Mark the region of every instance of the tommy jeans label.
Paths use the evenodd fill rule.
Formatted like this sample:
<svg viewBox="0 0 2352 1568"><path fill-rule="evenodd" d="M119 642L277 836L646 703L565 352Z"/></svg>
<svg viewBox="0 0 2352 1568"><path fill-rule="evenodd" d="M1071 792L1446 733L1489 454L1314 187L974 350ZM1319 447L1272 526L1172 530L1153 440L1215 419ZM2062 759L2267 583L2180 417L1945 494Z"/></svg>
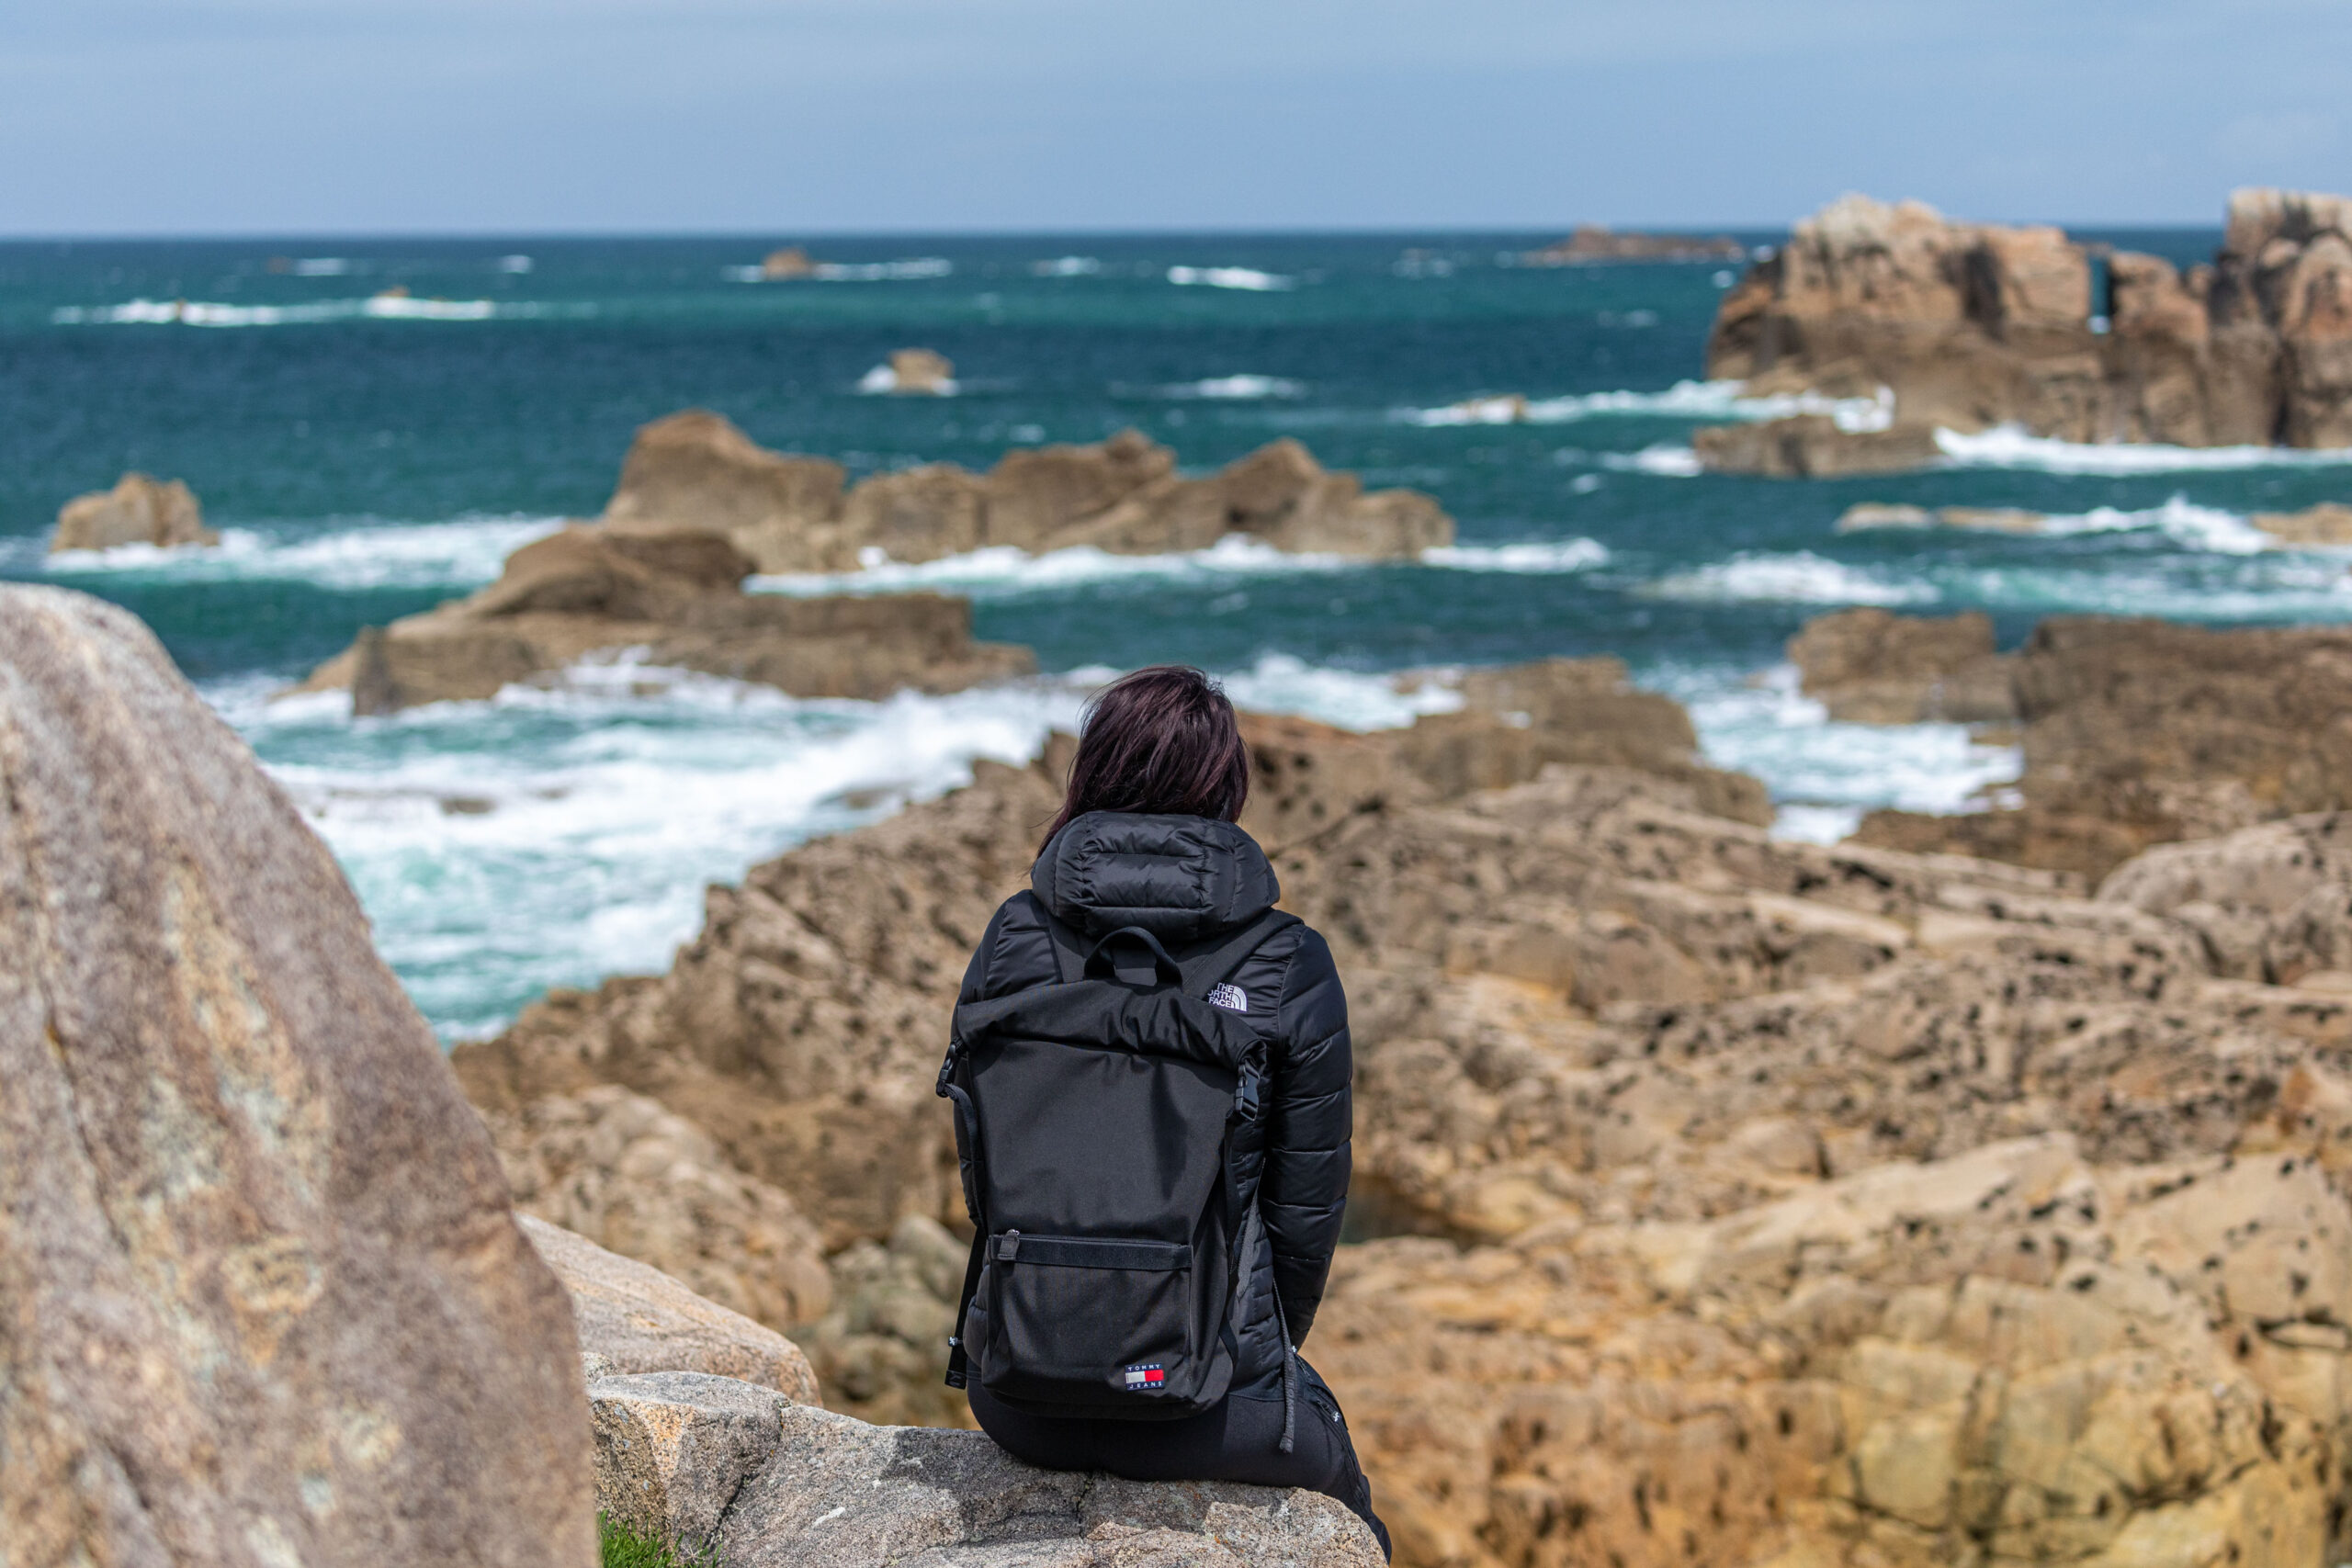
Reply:
<svg viewBox="0 0 2352 1568"><path fill-rule="evenodd" d="M1246 1013L1249 1010L1246 994L1240 987L1230 984L1220 984L1212 989L1207 998L1211 1004L1230 1010Z"/></svg>
<svg viewBox="0 0 2352 1568"><path fill-rule="evenodd" d="M1126 1367L1124 1371L1125 1388L1131 1392L1149 1392L1161 1388L1165 1382L1165 1370L1159 1364L1139 1364Z"/></svg>

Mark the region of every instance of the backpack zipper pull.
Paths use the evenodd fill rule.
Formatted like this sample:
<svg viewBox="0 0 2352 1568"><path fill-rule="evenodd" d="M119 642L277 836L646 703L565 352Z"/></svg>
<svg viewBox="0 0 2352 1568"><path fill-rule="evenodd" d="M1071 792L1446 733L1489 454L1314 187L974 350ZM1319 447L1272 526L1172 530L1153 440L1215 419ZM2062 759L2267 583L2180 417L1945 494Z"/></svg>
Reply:
<svg viewBox="0 0 2352 1568"><path fill-rule="evenodd" d="M1012 1229L1003 1234L999 1240L997 1255L999 1261L1009 1264L1016 1260L1022 1233L1016 1229Z"/></svg>

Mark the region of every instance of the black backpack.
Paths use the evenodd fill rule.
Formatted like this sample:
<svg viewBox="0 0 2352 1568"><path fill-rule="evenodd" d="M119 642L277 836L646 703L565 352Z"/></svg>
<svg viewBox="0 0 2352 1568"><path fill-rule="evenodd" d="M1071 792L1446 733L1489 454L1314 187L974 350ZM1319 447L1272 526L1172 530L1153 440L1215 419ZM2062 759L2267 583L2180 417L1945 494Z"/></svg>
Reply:
<svg viewBox="0 0 2352 1568"><path fill-rule="evenodd" d="M1239 1014L1207 999L1262 942L1296 918L1272 910L1177 957L1142 927L1125 927L1091 942L1026 894L1048 926L1059 967L1058 982L957 1007L936 1091L953 1101L966 1205L977 1230L945 1381L961 1389L969 1376L1010 1407L1047 1416L1164 1419L1200 1414L1225 1397L1233 1378L1238 1344L1230 1323L1258 1232L1253 1197L1264 1134L1260 1114L1268 1046ZM1119 978L1113 949L1151 958L1150 982Z"/></svg>

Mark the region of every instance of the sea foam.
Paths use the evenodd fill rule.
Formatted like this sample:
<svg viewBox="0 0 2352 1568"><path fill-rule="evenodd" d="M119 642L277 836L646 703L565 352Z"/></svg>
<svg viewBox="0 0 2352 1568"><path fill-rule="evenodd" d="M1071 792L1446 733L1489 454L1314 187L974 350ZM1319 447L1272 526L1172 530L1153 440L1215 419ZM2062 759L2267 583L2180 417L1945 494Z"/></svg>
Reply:
<svg viewBox="0 0 2352 1568"><path fill-rule="evenodd" d="M2125 475L2198 470L2231 470L2276 467L2322 467L2352 463L2352 449L2315 450L2249 446L2196 448L2145 443L2080 444L2030 435L2015 426L2000 426L1975 434L1938 430L1935 440L1949 459L1956 466L2033 469L2063 474Z"/></svg>
<svg viewBox="0 0 2352 1568"><path fill-rule="evenodd" d="M1727 559L1658 579L1637 591L1646 597L1701 603L1772 603L1891 606L1931 603L1940 596L1935 585L1917 581L1893 581L1808 551L1788 552L1741 552Z"/></svg>
<svg viewBox="0 0 2352 1568"><path fill-rule="evenodd" d="M516 548L563 525L561 518L509 516L427 524L375 524L308 532L283 525L225 528L217 547L184 546L166 549L139 543L100 551L69 551L38 558L38 570L55 577L120 575L170 581L298 581L334 589L476 587L497 579L505 558ZM40 548L38 539L16 542L28 554Z"/></svg>
<svg viewBox="0 0 2352 1568"><path fill-rule="evenodd" d="M1036 755L1051 728L1073 729L1087 694L1114 671L1081 671L934 697L907 693L881 702L805 701L758 686L658 667L627 653L582 663L547 686L513 686L489 701L437 704L355 722L342 693L272 701L268 682L247 680L208 686L205 694L244 736L345 866L370 915L381 949L445 1040L492 1032L548 986L592 986L611 974L659 971L699 924L706 885L740 879L749 866L818 834L844 830L968 782L977 759L1018 764ZM1316 667L1275 654L1223 676L1237 703L1361 729L1394 728L1462 702L1443 682L1403 683L1384 674Z"/></svg>
<svg viewBox="0 0 2352 1568"><path fill-rule="evenodd" d="M1166 277L1169 282L1179 286L1200 286L1244 291L1285 291L1295 288L1297 280L1294 277L1240 266L1206 266L1172 265L1167 269Z"/></svg>

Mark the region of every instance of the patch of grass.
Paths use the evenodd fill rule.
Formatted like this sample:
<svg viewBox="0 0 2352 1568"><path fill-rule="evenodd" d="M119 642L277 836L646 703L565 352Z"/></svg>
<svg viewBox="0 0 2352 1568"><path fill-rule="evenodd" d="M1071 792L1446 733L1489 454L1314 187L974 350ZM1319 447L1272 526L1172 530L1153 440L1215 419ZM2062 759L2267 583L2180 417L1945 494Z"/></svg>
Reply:
<svg viewBox="0 0 2352 1568"><path fill-rule="evenodd" d="M601 1568L719 1568L715 1550L707 1549L694 1557L683 1556L669 1543L639 1534L628 1525L600 1513L599 1521Z"/></svg>

